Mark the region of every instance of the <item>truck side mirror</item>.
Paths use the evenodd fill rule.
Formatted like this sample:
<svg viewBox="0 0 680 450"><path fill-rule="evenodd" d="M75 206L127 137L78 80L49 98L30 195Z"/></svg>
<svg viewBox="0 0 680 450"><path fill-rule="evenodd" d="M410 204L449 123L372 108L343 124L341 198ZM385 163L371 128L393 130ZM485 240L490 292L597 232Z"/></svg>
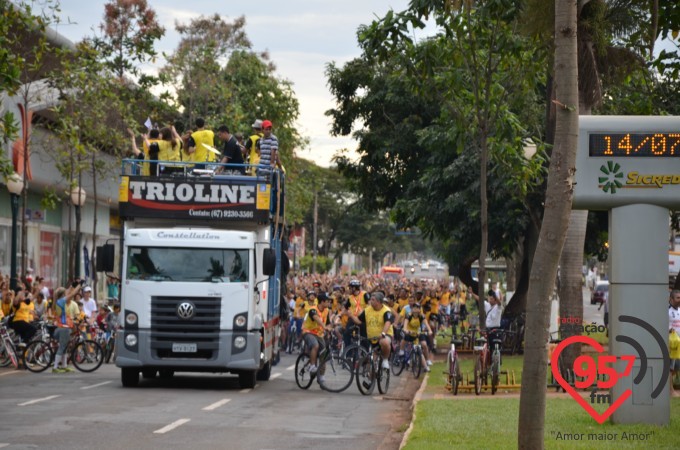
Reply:
<svg viewBox="0 0 680 450"><path fill-rule="evenodd" d="M276 263L276 257L275 250L271 248L267 248L263 250L263 254L262 271L264 275L271 276L275 275Z"/></svg>
<svg viewBox="0 0 680 450"><path fill-rule="evenodd" d="M96 247L96 271L107 272L112 272L114 268L115 247L111 244L105 244L105 245Z"/></svg>

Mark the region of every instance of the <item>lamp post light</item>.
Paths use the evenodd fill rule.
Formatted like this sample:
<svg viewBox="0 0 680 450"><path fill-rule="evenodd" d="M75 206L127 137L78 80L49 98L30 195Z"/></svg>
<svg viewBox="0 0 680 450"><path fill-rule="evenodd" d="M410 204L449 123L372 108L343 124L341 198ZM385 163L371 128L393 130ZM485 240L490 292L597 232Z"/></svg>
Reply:
<svg viewBox="0 0 680 450"><path fill-rule="evenodd" d="M10 289L14 291L16 290L18 282L17 275L17 259L16 255L17 251L17 220L19 203L19 199L23 189L23 177L16 173L14 173L7 178L7 187L10 195L11 207L11 217L12 221L11 234L10 276Z"/></svg>
<svg viewBox="0 0 680 450"><path fill-rule="evenodd" d="M81 206L85 203L86 197L86 192L81 186L74 186L70 192L71 201L75 208L76 228L76 246L74 270L74 279L79 277L80 265L80 243L81 235L80 231L81 215Z"/></svg>

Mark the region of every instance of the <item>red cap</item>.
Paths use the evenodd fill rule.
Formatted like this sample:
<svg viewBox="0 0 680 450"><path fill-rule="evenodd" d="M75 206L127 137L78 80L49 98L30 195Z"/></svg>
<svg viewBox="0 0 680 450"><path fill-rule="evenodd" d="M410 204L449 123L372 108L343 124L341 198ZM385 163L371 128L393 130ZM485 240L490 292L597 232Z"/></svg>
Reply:
<svg viewBox="0 0 680 450"><path fill-rule="evenodd" d="M262 123L262 128L266 128L271 127L273 126L271 121L267 120L264 120Z"/></svg>

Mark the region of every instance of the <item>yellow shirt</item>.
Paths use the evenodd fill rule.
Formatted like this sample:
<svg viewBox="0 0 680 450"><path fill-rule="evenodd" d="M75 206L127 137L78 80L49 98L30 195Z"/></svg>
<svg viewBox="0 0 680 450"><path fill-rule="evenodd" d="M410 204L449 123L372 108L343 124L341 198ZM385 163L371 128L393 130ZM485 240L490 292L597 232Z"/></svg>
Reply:
<svg viewBox="0 0 680 450"><path fill-rule="evenodd" d="M366 309L366 304L365 300L366 292L362 290L357 296L351 295L349 297L350 307L350 311L353 315L358 316L362 310Z"/></svg>
<svg viewBox="0 0 680 450"><path fill-rule="evenodd" d="M408 326L405 329L412 335L418 334L420 330L424 317L421 312L417 315L412 313L413 314L409 314L410 319L407 318L408 322Z"/></svg>
<svg viewBox="0 0 680 450"><path fill-rule="evenodd" d="M315 311L321 317L322 323L326 324L328 319L329 310L327 307L323 312L318 310L316 306L312 306L309 310L305 316L303 323L302 328L303 333L311 333L318 336L322 337L324 334L324 328L320 325L313 319L310 316L311 311Z"/></svg>
<svg viewBox="0 0 680 450"><path fill-rule="evenodd" d="M448 306L450 302L450 293L447 291L441 295L440 304L443 306Z"/></svg>
<svg viewBox="0 0 680 450"><path fill-rule="evenodd" d="M304 306L306 302L303 298L299 297L297 297L295 303L294 318L299 319L303 318L304 316Z"/></svg>
<svg viewBox="0 0 680 450"><path fill-rule="evenodd" d="M17 321L32 322L34 319L32 312L34 311L34 306L32 302L26 305L22 300L17 307L13 321Z"/></svg>
<svg viewBox="0 0 680 450"><path fill-rule="evenodd" d="M142 166L142 175L145 176L149 176L150 174L150 168L148 163L143 163ZM150 160L149 149L150 148L146 145L146 141L144 142L143 143L143 151L145 159L146 160ZM160 142L160 139L150 139L148 140L149 144L156 143Z"/></svg>
<svg viewBox="0 0 680 450"><path fill-rule="evenodd" d="M181 147L178 141L174 148L171 141L160 140L162 141L158 141L159 149L158 161L181 161L180 152Z"/></svg>
<svg viewBox="0 0 680 450"><path fill-rule="evenodd" d="M384 328L385 323L384 319L384 315L390 312L390 309L384 304L381 309L377 311L371 307L364 309L364 313L365 317L367 338L374 342L379 339ZM391 324L386 334L393 336L393 327Z"/></svg>
<svg viewBox="0 0 680 450"><path fill-rule="evenodd" d="M12 302L6 303L4 300L1 305L3 316L9 316L12 310Z"/></svg>
<svg viewBox="0 0 680 450"><path fill-rule="evenodd" d="M200 130L190 134L196 144L194 153L191 154L191 161L201 163L214 161L216 159L216 155L212 152L211 152L203 145L204 143L214 148L214 133L210 130Z"/></svg>

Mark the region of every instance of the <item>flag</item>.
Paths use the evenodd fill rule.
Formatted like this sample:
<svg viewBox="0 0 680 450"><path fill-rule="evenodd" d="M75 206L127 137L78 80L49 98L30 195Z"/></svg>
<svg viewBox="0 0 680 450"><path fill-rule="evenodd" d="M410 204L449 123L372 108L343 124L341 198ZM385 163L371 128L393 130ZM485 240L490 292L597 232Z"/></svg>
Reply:
<svg viewBox="0 0 680 450"><path fill-rule="evenodd" d="M146 122L145 120L144 124L148 130L151 130L152 128L152 123L150 117L147 117Z"/></svg>

